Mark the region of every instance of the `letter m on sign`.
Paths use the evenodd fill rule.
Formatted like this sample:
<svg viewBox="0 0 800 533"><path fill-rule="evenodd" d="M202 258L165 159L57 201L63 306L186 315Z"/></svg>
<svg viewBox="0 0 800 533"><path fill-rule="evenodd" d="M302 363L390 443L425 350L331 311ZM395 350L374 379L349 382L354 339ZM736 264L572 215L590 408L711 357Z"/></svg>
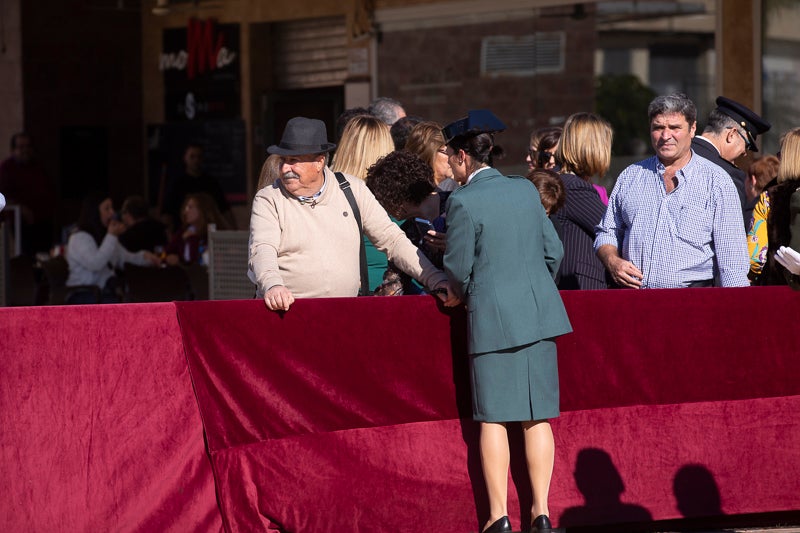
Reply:
<svg viewBox="0 0 800 533"><path fill-rule="evenodd" d="M188 20L187 39L187 47L188 53L187 76L189 80L194 79L195 75L205 73L206 69L211 70L215 70L219 50L224 46L224 33L219 33L215 43L214 36L214 21L211 19L203 21L192 18Z"/></svg>

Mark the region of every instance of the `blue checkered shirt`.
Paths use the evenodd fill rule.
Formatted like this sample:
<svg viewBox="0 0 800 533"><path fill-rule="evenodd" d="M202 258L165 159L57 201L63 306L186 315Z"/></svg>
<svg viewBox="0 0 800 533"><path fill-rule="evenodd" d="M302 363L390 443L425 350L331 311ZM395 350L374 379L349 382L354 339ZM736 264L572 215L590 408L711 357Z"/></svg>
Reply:
<svg viewBox="0 0 800 533"><path fill-rule="evenodd" d="M691 282L715 279L715 284L727 287L748 285L747 273L749 268L746 238L741 221L741 205L734 185L729 175L716 165L693 153L690 161L675 174L679 184L667 195L663 180L665 167L655 156L627 167L620 175L610 197L607 211L596 231L594 250L605 244L616 246L622 258L632 262L643 273L642 288L666 288L687 287Z"/></svg>

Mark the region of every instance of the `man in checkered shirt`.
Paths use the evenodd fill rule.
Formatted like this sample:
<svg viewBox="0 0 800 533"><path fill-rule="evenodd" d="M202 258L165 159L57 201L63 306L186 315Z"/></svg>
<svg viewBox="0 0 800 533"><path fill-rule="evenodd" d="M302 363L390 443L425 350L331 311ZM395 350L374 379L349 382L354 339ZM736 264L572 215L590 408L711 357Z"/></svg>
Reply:
<svg viewBox="0 0 800 533"><path fill-rule="evenodd" d="M652 145L656 153L653 157L629 166L621 173L610 197L607 211L596 231L594 248L614 282L621 287L636 288L720 287L748 286L748 254L739 198L730 177L720 167L697 155L691 150L691 141L696 129L696 108L693 102L683 94L676 93L668 96L659 96L650 103L648 111Z"/></svg>

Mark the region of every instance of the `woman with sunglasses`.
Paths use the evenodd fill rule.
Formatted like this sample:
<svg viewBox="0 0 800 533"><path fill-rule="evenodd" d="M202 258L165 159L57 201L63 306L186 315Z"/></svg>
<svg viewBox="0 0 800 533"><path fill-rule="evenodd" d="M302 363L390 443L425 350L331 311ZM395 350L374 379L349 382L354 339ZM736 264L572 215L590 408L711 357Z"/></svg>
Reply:
<svg viewBox="0 0 800 533"><path fill-rule="evenodd" d="M546 127L535 130L531 135L530 140L530 147L525 159L528 166L529 171L539 168L558 171L559 166L557 161L555 155L562 132L562 127Z"/></svg>

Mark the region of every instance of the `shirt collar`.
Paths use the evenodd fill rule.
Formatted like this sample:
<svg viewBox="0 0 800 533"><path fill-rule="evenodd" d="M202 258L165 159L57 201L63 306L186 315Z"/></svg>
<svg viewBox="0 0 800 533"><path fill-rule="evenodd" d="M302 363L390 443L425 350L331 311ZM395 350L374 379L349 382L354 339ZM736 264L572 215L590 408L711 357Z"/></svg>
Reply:
<svg viewBox="0 0 800 533"><path fill-rule="evenodd" d="M697 163L697 156L693 149L691 152L691 158L683 167L677 170L675 175L679 178L679 183L693 174L693 170ZM654 156L656 173L660 179L662 179L666 170L666 167L657 156Z"/></svg>
<svg viewBox="0 0 800 533"><path fill-rule="evenodd" d="M323 172L323 184L319 191L312 195L308 196L295 196L296 199L303 205L310 203L313 208L318 202L319 198L325 190L327 182L327 176L325 172Z"/></svg>
<svg viewBox="0 0 800 533"><path fill-rule="evenodd" d="M701 135L698 135L693 138L705 143L713 148L717 153L721 155L718 148L710 140L706 138Z"/></svg>
<svg viewBox="0 0 800 533"><path fill-rule="evenodd" d="M466 181L467 184L479 173L484 170L486 170L490 168L492 168L487 166L479 169L471 173L468 177Z"/></svg>

